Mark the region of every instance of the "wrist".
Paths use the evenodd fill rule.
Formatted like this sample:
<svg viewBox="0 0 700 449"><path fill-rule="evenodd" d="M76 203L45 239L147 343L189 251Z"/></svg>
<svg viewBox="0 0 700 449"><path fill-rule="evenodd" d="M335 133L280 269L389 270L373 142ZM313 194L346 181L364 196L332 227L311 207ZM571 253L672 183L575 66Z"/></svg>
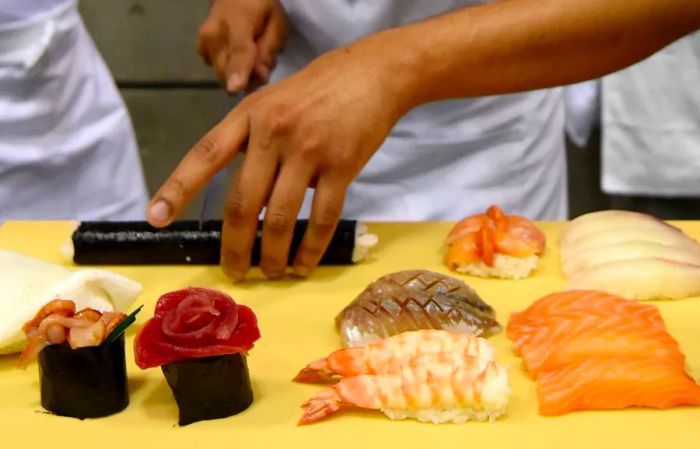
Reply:
<svg viewBox="0 0 700 449"><path fill-rule="evenodd" d="M422 82L420 57L403 43L404 38L402 29L391 29L374 34L357 41L346 47L338 50L347 52L349 57L354 57L362 61L363 77L370 80L383 99L386 106L390 105L396 120L421 103L420 87Z"/></svg>

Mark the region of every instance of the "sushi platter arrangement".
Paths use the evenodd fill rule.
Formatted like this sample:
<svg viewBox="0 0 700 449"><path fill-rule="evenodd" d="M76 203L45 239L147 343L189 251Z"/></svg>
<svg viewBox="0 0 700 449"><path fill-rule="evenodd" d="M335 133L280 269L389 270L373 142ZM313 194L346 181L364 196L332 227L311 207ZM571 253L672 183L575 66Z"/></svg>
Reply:
<svg viewBox="0 0 700 449"><path fill-rule="evenodd" d="M9 442L43 429L36 442L70 448L69 435L99 438L101 447L124 447L137 440L140 446L207 447L337 447L401 442L402 447L423 447L434 442L484 444L505 448L543 447L665 447L699 438L700 394L700 222L668 223L647 215L621 211L595 212L566 223L537 223L494 207L455 223L342 223L319 269L307 280L266 281L255 269L251 279L234 284L214 265L222 224L211 222L200 228L189 222L158 232L141 223L9 222L0 227L0 419Z"/></svg>

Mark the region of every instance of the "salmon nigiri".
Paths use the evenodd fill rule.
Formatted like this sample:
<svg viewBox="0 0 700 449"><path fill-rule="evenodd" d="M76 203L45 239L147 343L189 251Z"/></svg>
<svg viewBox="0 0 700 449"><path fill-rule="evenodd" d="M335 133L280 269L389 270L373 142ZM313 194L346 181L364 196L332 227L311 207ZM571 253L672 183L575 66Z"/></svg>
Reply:
<svg viewBox="0 0 700 449"><path fill-rule="evenodd" d="M631 407L649 407L663 409L685 405L700 405L700 388L675 361L666 359L633 355L621 355L614 357L591 357L582 359L559 370L547 372L538 379L539 410L542 415L558 415L578 410L611 409L619 409Z"/></svg>
<svg viewBox="0 0 700 449"><path fill-rule="evenodd" d="M646 358L658 358L673 361L683 368L685 361L685 357L675 339L664 330L649 326L643 322L629 321L621 321L618 328L611 325L592 328L582 332L574 332L549 342L524 348L522 352L523 363L532 377L536 379L544 372L559 369L567 365L589 357L604 356L615 356L621 354Z"/></svg>
<svg viewBox="0 0 700 449"><path fill-rule="evenodd" d="M473 215L460 220L451 230L445 240L447 248L444 258L445 264L450 270L482 277L495 277L511 279L524 279L537 267L539 257L545 249L546 240L545 235L531 220L521 216L505 214L497 205L491 205L485 213Z"/></svg>
<svg viewBox="0 0 700 449"><path fill-rule="evenodd" d="M700 388L685 371L685 357L676 341L667 331L656 307L605 293L590 291L559 292L545 296L523 311L513 314L507 328L507 332L531 377L537 381L541 415L558 415L577 410L614 409L638 406L664 408L685 405L700 405Z"/></svg>
<svg viewBox="0 0 700 449"><path fill-rule="evenodd" d="M607 317L612 316L628 316L637 318L658 326L664 327L663 320L657 308L652 305L624 299L619 296L600 291L588 290L570 290L572 291L558 292L542 297L522 312L517 312L512 314L507 326L507 335L513 339L529 325L537 325L543 320L553 317L561 318L565 314L576 311L581 312L587 316Z"/></svg>

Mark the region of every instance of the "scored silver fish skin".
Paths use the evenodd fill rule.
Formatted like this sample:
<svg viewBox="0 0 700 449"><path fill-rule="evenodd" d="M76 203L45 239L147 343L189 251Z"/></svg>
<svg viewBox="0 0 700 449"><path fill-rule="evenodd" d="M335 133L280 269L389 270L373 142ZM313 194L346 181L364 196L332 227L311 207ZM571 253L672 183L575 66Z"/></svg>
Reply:
<svg viewBox="0 0 700 449"><path fill-rule="evenodd" d="M439 329L473 334L484 337L500 332L502 327L496 318L494 309L482 300L474 290L461 280L439 273L426 270L405 270L382 276L367 286L336 318L336 324L345 346L363 345L369 342L401 333L421 329Z"/></svg>

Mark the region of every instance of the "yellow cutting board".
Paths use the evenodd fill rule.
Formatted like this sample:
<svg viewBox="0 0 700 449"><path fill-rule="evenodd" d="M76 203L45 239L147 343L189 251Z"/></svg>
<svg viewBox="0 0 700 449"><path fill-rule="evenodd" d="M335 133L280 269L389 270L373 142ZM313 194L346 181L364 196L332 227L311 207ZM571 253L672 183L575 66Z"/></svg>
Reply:
<svg viewBox="0 0 700 449"><path fill-rule="evenodd" d="M139 447L186 448L359 448L372 447L425 448L613 448L656 449L700 446L700 408L681 408L667 411L641 410L580 412L558 417L539 416L534 382L528 379L503 332L491 338L499 361L509 366L512 393L507 416L496 422L434 425L408 421L391 421L379 412L346 412L312 425L297 427L301 403L322 387L297 384L289 381L305 364L341 346L334 328L334 316L374 278L393 271L414 267L447 272L441 264L441 243L451 224L445 223L370 224L380 240L371 260L354 266L320 268L307 280L265 281L256 269L248 282L233 285L215 266L178 266L108 267L142 283L145 289L138 303L146 305L128 334L127 353L132 402L124 412L110 417L83 421L41 413L36 363L23 372L15 368L16 357L0 357L0 447L52 448L94 447L98 449ZM256 399L248 410L234 417L177 427L177 408L159 368L143 371L135 366L131 347L136 327L152 314L155 302L162 293L189 286L203 286L225 290L241 303L251 306L258 315L262 336L248 358ZM496 310L503 325L511 312L523 309L541 296L559 290L566 284L559 271L556 238L563 223L540 223L548 238L548 247L535 276L519 282L462 277ZM65 222L9 222L0 227L0 247L70 266L59 249L70 237L71 225ZM686 354L691 375L700 378L700 297L658 304L673 336L677 338ZM700 240L700 223L678 223L693 237Z"/></svg>

